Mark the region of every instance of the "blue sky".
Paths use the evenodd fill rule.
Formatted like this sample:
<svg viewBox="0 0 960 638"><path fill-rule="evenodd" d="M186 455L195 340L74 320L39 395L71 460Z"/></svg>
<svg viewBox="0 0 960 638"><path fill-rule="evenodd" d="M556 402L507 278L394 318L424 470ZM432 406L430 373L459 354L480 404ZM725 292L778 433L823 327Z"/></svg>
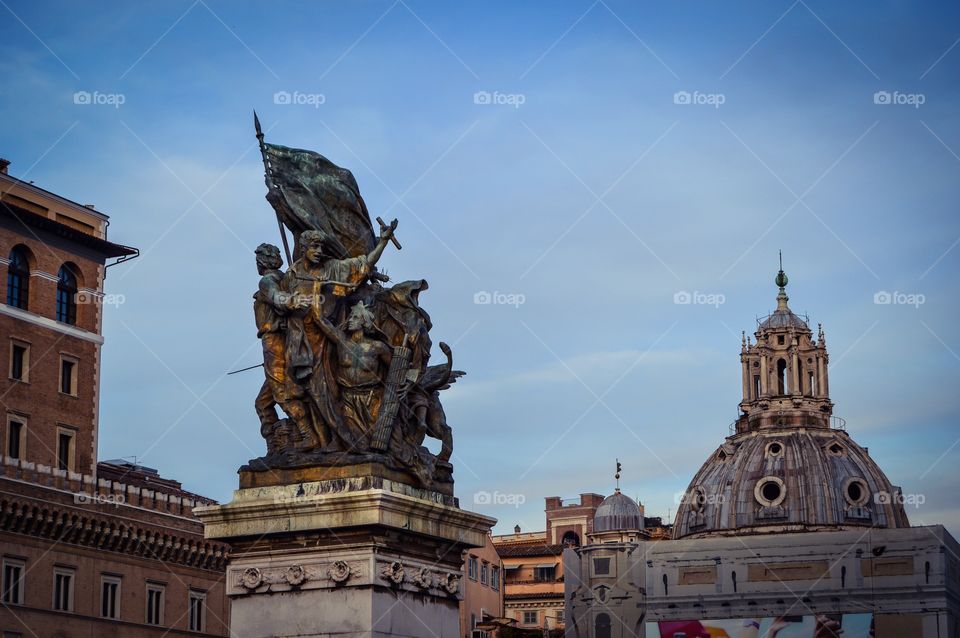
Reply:
<svg viewBox="0 0 960 638"><path fill-rule="evenodd" d="M396 281L424 277L432 286L420 299L434 319L434 340L452 343L457 365L468 372L444 400L455 435L457 493L464 505L500 518L499 528L543 529L543 497L612 492L614 458L624 463L623 491L644 501L649 516L675 512L674 497L726 435L740 397L739 334L774 307L777 250L783 249L792 307L824 325L831 354L831 395L849 430L907 494L923 494L923 505L907 510L914 523L942 522L960 531L957 484L960 339L956 330L960 226L957 214L960 128L958 118L960 7L934 2L490 2L243 3L214 1L96 4L4 0L0 5L1 155L12 160L12 174L111 214L111 239L141 248L141 258L110 271L106 290L126 299L105 314L100 458L132 456L214 499L229 500L237 467L263 450L252 403L262 379L258 371L225 377L224 372L259 362L250 298L257 280L252 251L260 241L278 242L250 119L257 108L269 142L315 149L354 172L372 214L398 219L403 252L389 251L381 263ZM474 506L476 492L513 495L522 505ZM473 303L482 290L523 300L519 305ZM683 291L713 296L717 304L676 304L673 297ZM876 304L881 290L923 303Z"/></svg>

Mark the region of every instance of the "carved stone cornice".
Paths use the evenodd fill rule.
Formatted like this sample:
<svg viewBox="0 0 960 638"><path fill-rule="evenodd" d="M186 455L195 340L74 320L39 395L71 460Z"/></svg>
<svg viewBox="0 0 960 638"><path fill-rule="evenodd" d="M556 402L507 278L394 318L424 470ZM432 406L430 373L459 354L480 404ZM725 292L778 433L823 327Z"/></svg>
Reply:
<svg viewBox="0 0 960 638"><path fill-rule="evenodd" d="M284 556L285 563L271 564L268 558L264 561L240 561L229 569L227 580L227 594L233 597L301 590L328 589L346 587L381 587L424 594L438 597L459 599L461 573L419 561L379 559L372 553L344 558L327 557L318 559L308 550L303 556Z"/></svg>
<svg viewBox="0 0 960 638"><path fill-rule="evenodd" d="M119 515L115 518L97 510L88 511L47 501L38 501L25 496L19 497L4 493L0 495L0 532L19 534L92 549L157 560L193 568L222 571L226 568L229 545L207 541L198 534L155 525L134 519L139 510L121 505L116 506Z"/></svg>

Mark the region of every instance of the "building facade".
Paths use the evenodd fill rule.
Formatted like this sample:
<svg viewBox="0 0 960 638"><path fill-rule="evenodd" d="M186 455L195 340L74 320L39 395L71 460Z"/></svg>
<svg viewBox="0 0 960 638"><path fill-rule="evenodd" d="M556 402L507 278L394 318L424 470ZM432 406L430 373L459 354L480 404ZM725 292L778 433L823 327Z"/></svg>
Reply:
<svg viewBox="0 0 960 638"><path fill-rule="evenodd" d="M739 417L728 436L693 477L677 513L670 540L650 540L618 502L619 517L597 518L588 544L565 552L567 637L600 638L643 636L650 638L749 638L782 636L820 638L885 638L920 637L957 638L960 634L960 546L941 525L911 527L904 510L902 494L832 413L828 379L828 355L822 327L815 337L806 320L791 312L786 293L787 278L781 269L775 280L779 288L776 310L759 324L752 341L744 336L741 351L743 397Z"/></svg>
<svg viewBox="0 0 960 638"><path fill-rule="evenodd" d="M0 265L6 271L0 281L0 402L4 411L0 423L0 601L0 629L4 638L104 636L227 635L228 609L222 580L227 546L204 542L202 526L191 514L194 506L213 502L183 490L178 482L161 478L157 471L120 461L100 463L97 458L104 285L107 267L136 256L137 250L107 240L108 216L9 175L6 160L0 160Z"/></svg>
<svg viewBox="0 0 960 638"><path fill-rule="evenodd" d="M592 530L595 511L603 500L603 496L595 493L580 494L579 501L565 504L560 497L546 497L545 502L545 531L523 532L517 526L513 534L493 536L493 542L503 562L505 595L504 604L504 616L514 620L520 628L562 631L565 625L564 611L564 577L562 555L564 547L578 547Z"/></svg>
<svg viewBox="0 0 960 638"><path fill-rule="evenodd" d="M503 620L504 613L503 564L489 534L484 546L468 550L464 555L463 576L463 597L460 603L461 625L461 632L464 638L492 638L499 621Z"/></svg>

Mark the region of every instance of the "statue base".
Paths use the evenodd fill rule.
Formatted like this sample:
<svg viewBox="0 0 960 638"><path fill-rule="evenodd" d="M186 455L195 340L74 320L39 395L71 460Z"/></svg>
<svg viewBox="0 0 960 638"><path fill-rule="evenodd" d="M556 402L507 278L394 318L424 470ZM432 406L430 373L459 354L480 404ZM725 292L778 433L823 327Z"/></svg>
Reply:
<svg viewBox="0 0 960 638"><path fill-rule="evenodd" d="M315 452L288 452L253 459L239 469L240 488L266 487L338 479L371 477L387 479L393 482L419 486L447 496L453 496L452 464L438 460L432 463L429 473L419 476L388 455L375 453Z"/></svg>
<svg viewBox="0 0 960 638"><path fill-rule="evenodd" d="M444 638L460 637L459 602L462 595L462 550L483 545L495 519L459 509L454 496L418 488L380 476L365 476L238 489L229 504L197 508L193 511L204 522L206 538L224 540L232 546L226 574L226 591L231 600L231 628L244 638L318 637L358 638L362 637L393 638L428 635Z"/></svg>

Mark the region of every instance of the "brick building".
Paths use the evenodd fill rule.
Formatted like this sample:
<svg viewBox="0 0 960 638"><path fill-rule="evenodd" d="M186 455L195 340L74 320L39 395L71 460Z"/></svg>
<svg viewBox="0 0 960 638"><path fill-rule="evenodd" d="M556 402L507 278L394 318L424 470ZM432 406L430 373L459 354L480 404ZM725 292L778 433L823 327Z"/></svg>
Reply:
<svg viewBox="0 0 960 638"><path fill-rule="evenodd" d="M226 636L228 609L222 580L227 546L204 541L202 525L192 516L193 506L213 502L183 490L178 482L161 478L155 470L120 461L101 462L97 460L104 281L108 267L137 255L137 250L107 240L108 216L8 175L8 161L0 160L0 266L7 272L0 279L0 465L0 631L4 638L27 636L66 638L95 635L133 637L192 635Z"/></svg>

